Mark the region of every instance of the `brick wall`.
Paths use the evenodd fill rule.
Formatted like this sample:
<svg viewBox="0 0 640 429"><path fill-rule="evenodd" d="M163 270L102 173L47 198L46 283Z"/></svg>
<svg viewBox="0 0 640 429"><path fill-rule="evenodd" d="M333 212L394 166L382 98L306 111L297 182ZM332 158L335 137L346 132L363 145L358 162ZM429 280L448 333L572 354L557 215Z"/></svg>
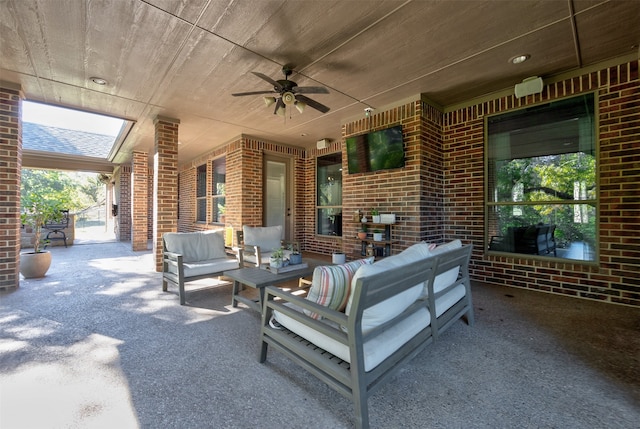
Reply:
<svg viewBox="0 0 640 429"><path fill-rule="evenodd" d="M120 241L131 241L131 173L132 169L130 165L122 165L116 178L116 184L118 191L118 214L117 218L119 226L117 236Z"/></svg>
<svg viewBox="0 0 640 429"><path fill-rule="evenodd" d="M20 193L22 145L21 105L23 97L20 87L10 88L2 86L0 90L0 195L3 195L0 199L0 289L19 287L19 262L20 240Z"/></svg>
<svg viewBox="0 0 640 429"><path fill-rule="evenodd" d="M132 250L137 251L146 250L148 243L148 219L150 211L148 205L148 192L149 188L148 183L148 157L147 152L133 151L132 158L132 165L131 180L133 196L131 209L132 213Z"/></svg>
<svg viewBox="0 0 640 429"><path fill-rule="evenodd" d="M178 162L178 154L179 120L159 116L154 120L155 130L155 145L153 183L153 203L152 208L155 215L153 225L153 242L156 270L162 271L162 237L164 233L177 231Z"/></svg>
<svg viewBox="0 0 640 429"><path fill-rule="evenodd" d="M362 119L343 126L343 141L336 142L326 149L309 151L309 159L305 165L305 201L308 208L305 212L307 226L304 243L307 250L324 253L339 249L353 257L359 257L362 243L356 239L356 233L361 224L353 221L353 213L357 210L369 212L374 206L382 213L396 213L396 222L392 228L392 253L397 253L410 245L423 240L438 242L442 239L442 164L441 145L442 113L425 103L418 100ZM343 142L347 137L402 124L405 149L405 168L368 173L348 174L346 148ZM343 239L315 236L315 157L342 150L343 166Z"/></svg>
<svg viewBox="0 0 640 429"><path fill-rule="evenodd" d="M470 273L476 280L628 305L640 306L640 206L638 196L640 192L640 85L638 74L638 60L545 85L543 93L518 99L514 96L506 96L445 114L443 147L444 159L444 171L445 235L447 239L458 238L475 245ZM521 257L489 256L485 254L483 193L484 187L484 116L491 114L579 93L594 90L598 97L599 122L598 126L599 154L599 241L600 260L598 264L532 259Z"/></svg>
<svg viewBox="0 0 640 429"><path fill-rule="evenodd" d="M179 182L180 208L178 230L183 232L230 227L236 231L244 225L259 226L263 224L262 216L263 208L263 182L262 175L264 155L268 153L290 158L294 164L294 195L300 195L298 185L304 181L301 166L305 161L304 157L305 153L302 149L260 140L245 136L213 150L186 164L180 166ZM221 156L226 156L226 217L224 225L210 223L210 201L207 202L207 223L196 223L196 168L206 163L209 172L211 161ZM300 202L296 196L293 203L294 228L293 235L297 240L302 236L297 226L306 222L304 214L300 212Z"/></svg>

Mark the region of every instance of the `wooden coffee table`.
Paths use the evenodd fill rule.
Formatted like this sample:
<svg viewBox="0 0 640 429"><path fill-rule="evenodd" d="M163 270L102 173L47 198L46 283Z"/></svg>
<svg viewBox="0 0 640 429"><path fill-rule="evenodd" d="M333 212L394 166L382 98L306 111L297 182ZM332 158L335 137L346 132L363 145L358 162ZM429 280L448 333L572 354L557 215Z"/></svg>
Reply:
<svg viewBox="0 0 640 429"><path fill-rule="evenodd" d="M234 270L225 271L223 275L233 280L232 299L232 306L237 308L237 303L241 302L253 309L261 313L265 293L264 288L270 285L277 285L287 281L311 275L316 266L323 265L330 265L330 262L305 258L302 262L307 263L308 267L283 273L275 274L267 270L256 267L247 267ZM240 295L241 285L258 289L259 293L259 298L257 301Z"/></svg>

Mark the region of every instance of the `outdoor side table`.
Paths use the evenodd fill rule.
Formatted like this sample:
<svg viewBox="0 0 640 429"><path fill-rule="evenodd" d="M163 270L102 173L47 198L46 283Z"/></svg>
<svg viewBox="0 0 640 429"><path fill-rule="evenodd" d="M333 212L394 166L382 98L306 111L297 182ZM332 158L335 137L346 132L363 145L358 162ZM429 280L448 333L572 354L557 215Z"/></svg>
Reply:
<svg viewBox="0 0 640 429"><path fill-rule="evenodd" d="M264 287L271 285L277 285L287 281L292 280L311 275L316 266L321 265L330 265L327 262L305 258L303 262L306 262L308 266L302 269L275 274L268 270L256 267L247 267L229 271L225 271L223 275L233 280L232 299L232 306L237 308L237 303L241 302L253 309L261 313L265 294ZM257 301L240 295L241 284L259 290L259 297Z"/></svg>

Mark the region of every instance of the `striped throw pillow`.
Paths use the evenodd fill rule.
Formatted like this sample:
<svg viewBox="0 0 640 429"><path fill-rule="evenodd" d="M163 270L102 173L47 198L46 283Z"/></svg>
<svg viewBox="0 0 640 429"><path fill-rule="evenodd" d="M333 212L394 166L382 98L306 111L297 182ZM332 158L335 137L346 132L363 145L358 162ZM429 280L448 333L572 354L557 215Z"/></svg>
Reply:
<svg viewBox="0 0 640 429"><path fill-rule="evenodd" d="M308 292L306 299L326 307L339 311L343 311L346 305L349 295L351 280L359 267L373 262L373 258L367 258L353 261L343 264L337 265L319 266L314 269L312 284ZM321 315L305 310L306 314L315 319L319 319Z"/></svg>

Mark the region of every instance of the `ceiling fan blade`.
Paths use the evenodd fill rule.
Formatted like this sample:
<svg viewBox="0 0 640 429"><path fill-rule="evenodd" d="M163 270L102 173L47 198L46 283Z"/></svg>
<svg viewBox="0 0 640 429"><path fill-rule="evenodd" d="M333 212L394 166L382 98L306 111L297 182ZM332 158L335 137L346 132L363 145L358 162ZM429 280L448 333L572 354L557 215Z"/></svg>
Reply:
<svg viewBox="0 0 640 429"><path fill-rule="evenodd" d="M277 99L277 100L274 111L274 115L276 115L277 114L279 109L281 108L286 109L286 107L281 97Z"/></svg>
<svg viewBox="0 0 640 429"><path fill-rule="evenodd" d="M277 93L274 91L251 91L253 92L234 93L230 95L235 96L240 96L255 95L266 94L270 94Z"/></svg>
<svg viewBox="0 0 640 429"><path fill-rule="evenodd" d="M280 92L282 87L278 82L271 78L261 73L257 72L252 72L254 75L264 80L272 85L276 91Z"/></svg>
<svg viewBox="0 0 640 429"><path fill-rule="evenodd" d="M329 92L327 88L317 86L319 87L295 87L295 92L301 94L328 94Z"/></svg>
<svg viewBox="0 0 640 429"><path fill-rule="evenodd" d="M296 99L305 103L309 106L323 113L327 113L330 109L330 108L322 104L303 95L298 94L297 96L296 94Z"/></svg>

